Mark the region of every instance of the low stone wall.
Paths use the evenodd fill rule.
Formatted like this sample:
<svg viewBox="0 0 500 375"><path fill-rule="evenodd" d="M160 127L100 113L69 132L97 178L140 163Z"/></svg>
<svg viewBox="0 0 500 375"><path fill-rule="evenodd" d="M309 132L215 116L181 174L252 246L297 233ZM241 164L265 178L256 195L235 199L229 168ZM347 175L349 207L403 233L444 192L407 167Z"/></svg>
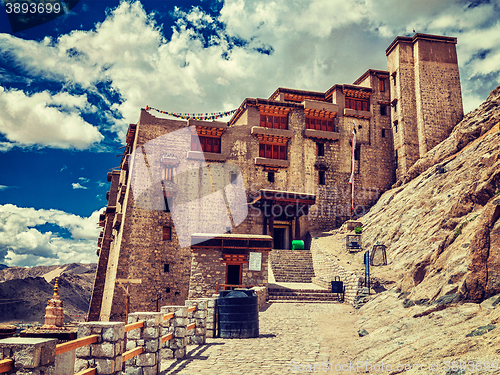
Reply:
<svg viewBox="0 0 500 375"><path fill-rule="evenodd" d="M328 289L331 288L331 281L333 281L336 276L339 276L341 281L343 281L345 289L345 301L358 308L361 300L358 296L362 295L362 287L363 275L347 270L336 262L331 256L323 252L317 242L313 240L311 246L311 252L313 260L314 270L316 276L312 278L313 283Z"/></svg>

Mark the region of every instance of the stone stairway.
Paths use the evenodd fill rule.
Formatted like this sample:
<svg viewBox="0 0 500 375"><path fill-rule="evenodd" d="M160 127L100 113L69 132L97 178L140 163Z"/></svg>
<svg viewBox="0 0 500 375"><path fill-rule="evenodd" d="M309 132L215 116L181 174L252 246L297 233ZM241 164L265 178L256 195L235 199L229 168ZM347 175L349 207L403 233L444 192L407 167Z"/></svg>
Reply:
<svg viewBox="0 0 500 375"><path fill-rule="evenodd" d="M271 268L276 282L311 283L313 277L315 277L311 252L308 250L273 250L271 251L270 258Z"/></svg>
<svg viewBox="0 0 500 375"><path fill-rule="evenodd" d="M325 303L338 302L337 294L330 293L330 290L317 288L315 289L307 288L309 289L289 288L282 287L275 285L268 287L268 302L274 303L279 302L321 302Z"/></svg>

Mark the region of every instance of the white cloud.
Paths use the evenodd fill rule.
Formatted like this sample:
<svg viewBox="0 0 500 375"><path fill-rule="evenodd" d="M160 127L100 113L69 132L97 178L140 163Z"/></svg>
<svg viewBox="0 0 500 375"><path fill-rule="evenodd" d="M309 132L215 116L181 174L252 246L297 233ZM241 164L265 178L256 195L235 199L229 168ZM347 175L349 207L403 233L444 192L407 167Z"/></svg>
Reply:
<svg viewBox="0 0 500 375"><path fill-rule="evenodd" d="M2 185L0 185L0 191L3 191L8 189L9 187L10 189L10 186Z"/></svg>
<svg viewBox="0 0 500 375"><path fill-rule="evenodd" d="M88 189L87 187L83 186L79 183L72 183L72 188L75 189Z"/></svg>
<svg viewBox="0 0 500 375"><path fill-rule="evenodd" d="M60 264L75 262L97 262L97 257L95 253L99 231L96 227L98 222L99 211L95 211L92 215L86 218L53 209L48 210L18 207L12 204L0 205L0 262L12 266L26 266ZM70 232L72 238L64 238L57 233L49 232L42 233L36 227L45 224L53 224Z"/></svg>
<svg viewBox="0 0 500 375"><path fill-rule="evenodd" d="M63 92L53 95L46 91L33 94L29 96L22 91L13 89L9 91L0 86L0 131L8 140L21 147L37 145L67 149L68 148L84 149L95 143L100 142L103 137L96 128L82 119L79 112L89 109L86 95L74 96Z"/></svg>

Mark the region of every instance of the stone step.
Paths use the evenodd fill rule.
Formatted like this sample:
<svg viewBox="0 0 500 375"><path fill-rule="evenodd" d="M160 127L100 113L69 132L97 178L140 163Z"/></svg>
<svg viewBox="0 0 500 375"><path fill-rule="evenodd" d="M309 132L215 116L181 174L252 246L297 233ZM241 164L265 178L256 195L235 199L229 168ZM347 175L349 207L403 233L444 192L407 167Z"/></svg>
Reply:
<svg viewBox="0 0 500 375"><path fill-rule="evenodd" d="M330 294L332 295L269 295L268 298L270 300L293 300L314 301L331 301L336 300L338 299L336 295Z"/></svg>
<svg viewBox="0 0 500 375"><path fill-rule="evenodd" d="M329 304L338 303L342 303L336 300L328 300L324 301L320 300L272 300L270 299L266 302L271 303L324 303Z"/></svg>
<svg viewBox="0 0 500 375"><path fill-rule="evenodd" d="M273 288L269 288L268 290L268 294L275 293L324 293L328 294L331 293L330 290L326 289L285 289Z"/></svg>

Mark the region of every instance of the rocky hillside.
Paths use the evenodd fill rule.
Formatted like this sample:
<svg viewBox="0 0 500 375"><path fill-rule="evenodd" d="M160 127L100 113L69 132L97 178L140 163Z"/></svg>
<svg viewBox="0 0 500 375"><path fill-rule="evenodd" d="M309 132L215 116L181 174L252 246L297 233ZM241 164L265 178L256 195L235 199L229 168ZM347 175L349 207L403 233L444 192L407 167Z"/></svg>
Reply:
<svg viewBox="0 0 500 375"><path fill-rule="evenodd" d="M74 320L75 316L87 315L96 269L96 264L73 264L58 266L41 266L29 268L17 267L10 267L0 271L0 322L22 322L26 323L37 322L43 323L47 302L52 297L55 281L55 277L59 277L59 294L64 304L66 321Z"/></svg>
<svg viewBox="0 0 500 375"><path fill-rule="evenodd" d="M451 135L415 164L405 176L389 191L383 194L377 203L361 220L363 224L363 247L370 250L374 244L387 245L388 266L372 267L373 274L391 281L388 290L374 295L359 311L358 325L360 336L346 351L352 360L373 363L423 365L423 369L407 368L388 372L394 374L403 372L408 374L427 373L461 374L475 371L500 374L498 327L500 315L500 88L499 86L478 109L470 113L456 126ZM352 258L350 262L359 266L359 259ZM466 368L460 366L466 362L471 366ZM495 360L496 370L490 370ZM456 360L459 366L451 367Z"/></svg>
<svg viewBox="0 0 500 375"><path fill-rule="evenodd" d="M369 250L376 242L387 246L388 268L400 279L398 286L408 299L414 301L434 301L443 295L456 294L458 299L480 302L500 292L500 221L497 220L500 214L500 87L491 93L486 102L465 117L463 121L455 127L450 137L438 145L414 165L398 186L382 195L378 202L362 219L364 229L363 242Z"/></svg>

